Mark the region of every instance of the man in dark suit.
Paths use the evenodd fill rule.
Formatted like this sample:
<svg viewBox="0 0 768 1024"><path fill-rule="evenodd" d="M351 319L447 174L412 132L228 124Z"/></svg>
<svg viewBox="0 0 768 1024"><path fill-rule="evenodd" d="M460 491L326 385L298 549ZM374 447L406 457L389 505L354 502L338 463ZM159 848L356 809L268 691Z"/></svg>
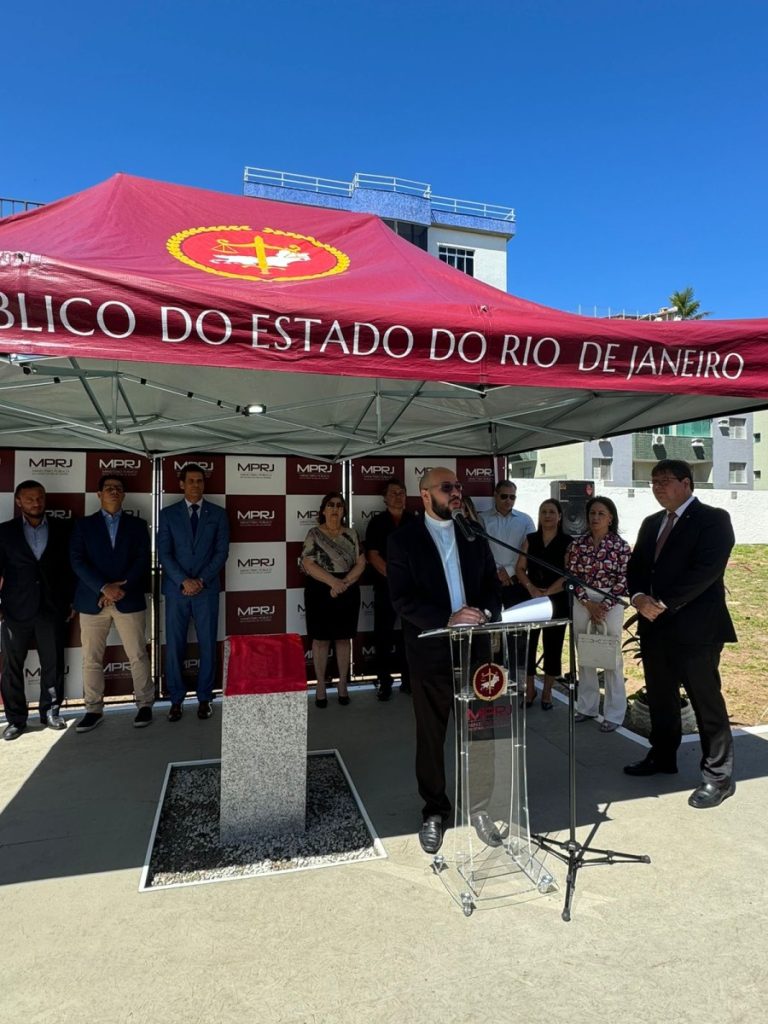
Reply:
<svg viewBox="0 0 768 1024"><path fill-rule="evenodd" d="M463 624L479 624L498 618L501 608L500 586L493 557L485 540L467 541L454 525L452 512L461 508L462 489L451 469L439 467L430 470L419 483L425 514L389 537L387 569L392 604L402 619L405 647L410 669L416 725L416 772L419 792L424 802L419 840L426 853L436 853L442 842L443 828L452 808L447 794L443 748L449 718L453 705L453 673L449 640L445 637L418 639L421 631ZM492 846L501 842L486 811L480 811L472 819L478 834Z"/></svg>
<svg viewBox="0 0 768 1024"><path fill-rule="evenodd" d="M71 545L71 561L77 580L74 605L80 616L85 714L75 726L78 733L90 732L103 722L104 684L103 662L108 634L114 624L129 660L138 711L133 724L138 728L151 725L154 691L147 652L145 629L146 594L149 584L150 562L150 541L146 524L139 518L123 511L125 492L123 480L113 475L101 476L97 492L102 507L95 513L75 523Z"/></svg>
<svg viewBox="0 0 768 1024"><path fill-rule="evenodd" d="M380 702L390 701L393 684L392 671L399 667L401 675L401 692L410 693L411 689L401 630L395 630L396 614L391 602L387 580L387 546L390 535L410 522L413 516L406 508L406 490L400 480L392 479L387 482L384 492L385 510L373 517L366 532L365 542L367 559L373 570L374 612L374 642L376 654L377 697Z"/></svg>
<svg viewBox="0 0 768 1024"><path fill-rule="evenodd" d="M0 576L3 580L0 595L0 610L2 614L2 647L4 659L1 688L4 707L8 724L2 736L6 741L18 738L27 727L28 711L24 682L24 663L32 644L37 648L40 664L40 686L39 713L42 724L58 731L66 727L59 713L63 699L65 626L71 615L72 575L69 560L69 532L63 524L45 516L46 493L44 487L35 480L25 480L16 487L14 498L21 515L0 525Z"/></svg>
<svg viewBox="0 0 768 1024"><path fill-rule="evenodd" d="M216 668L216 645L220 583L219 575L227 560L229 547L229 529L225 509L203 499L205 476L201 466L188 462L178 476L184 498L160 512L157 548L163 571L162 591L165 597L166 644L165 680L171 704L168 720L174 722L181 719L186 689L182 674L189 622L194 621L199 645L200 661L197 679L198 717L204 720L211 717Z"/></svg>
<svg viewBox="0 0 768 1024"><path fill-rule="evenodd" d="M625 773L637 776L677 772L676 753L681 741L679 687L684 685L696 716L702 750L701 767L702 783L689 797L689 804L697 809L715 807L733 793L733 742L718 669L723 644L737 639L725 601L724 574L735 537L727 511L702 504L693 495L694 486L690 466L682 460L663 460L652 469L652 489L663 511L644 519L628 567L628 582L633 605L639 613L639 636L651 721L651 750L644 760L625 766Z"/></svg>

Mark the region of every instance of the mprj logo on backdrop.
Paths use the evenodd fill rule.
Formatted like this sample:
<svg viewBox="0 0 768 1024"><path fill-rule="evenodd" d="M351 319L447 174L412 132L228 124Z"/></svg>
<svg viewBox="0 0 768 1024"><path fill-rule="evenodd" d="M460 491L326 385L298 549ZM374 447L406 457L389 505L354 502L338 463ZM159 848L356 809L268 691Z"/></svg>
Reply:
<svg viewBox="0 0 768 1024"><path fill-rule="evenodd" d="M231 541L235 543L285 540L285 497L275 495L236 495L228 495L226 507L230 525Z"/></svg>
<svg viewBox="0 0 768 1024"><path fill-rule="evenodd" d="M278 283L307 280L335 275L345 272L351 263L349 257L337 248L313 237L270 227L256 228L246 225L189 228L175 234L165 243L169 253L184 264L210 274L251 281Z"/></svg>
<svg viewBox="0 0 768 1024"><path fill-rule="evenodd" d="M246 635L252 633L262 634L281 633L285 631L286 606L285 591L263 591L246 591L226 594L226 629L228 634Z"/></svg>
<svg viewBox="0 0 768 1024"><path fill-rule="evenodd" d="M290 457L286 459L286 490L288 494L321 494L331 491L339 491L342 484L342 471L340 465L318 459Z"/></svg>

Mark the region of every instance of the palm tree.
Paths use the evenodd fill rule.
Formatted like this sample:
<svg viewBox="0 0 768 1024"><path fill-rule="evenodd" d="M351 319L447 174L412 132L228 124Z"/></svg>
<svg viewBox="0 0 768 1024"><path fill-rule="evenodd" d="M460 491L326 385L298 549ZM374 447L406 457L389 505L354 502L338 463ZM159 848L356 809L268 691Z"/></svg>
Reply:
<svg viewBox="0 0 768 1024"><path fill-rule="evenodd" d="M675 319L690 320L699 320L711 314L708 312L700 312L700 302L694 298L694 290L691 286L679 291L673 292L669 299L671 306L676 312Z"/></svg>

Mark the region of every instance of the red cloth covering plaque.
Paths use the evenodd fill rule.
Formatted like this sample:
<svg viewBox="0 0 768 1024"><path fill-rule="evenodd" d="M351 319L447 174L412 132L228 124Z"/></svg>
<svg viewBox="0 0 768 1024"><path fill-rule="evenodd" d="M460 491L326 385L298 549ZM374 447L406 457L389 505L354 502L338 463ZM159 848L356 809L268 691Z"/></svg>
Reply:
<svg viewBox="0 0 768 1024"><path fill-rule="evenodd" d="M227 638L229 653L224 690L224 696L246 695L306 691L307 686L304 651L301 637L297 634L231 636Z"/></svg>

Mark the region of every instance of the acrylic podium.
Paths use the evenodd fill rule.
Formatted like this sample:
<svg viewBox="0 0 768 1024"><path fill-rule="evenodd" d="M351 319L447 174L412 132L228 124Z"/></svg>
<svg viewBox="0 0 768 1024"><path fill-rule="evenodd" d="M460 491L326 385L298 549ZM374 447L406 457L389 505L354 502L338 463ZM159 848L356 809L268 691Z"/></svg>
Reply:
<svg viewBox="0 0 768 1024"><path fill-rule="evenodd" d="M491 623L481 626L458 626L421 633L422 637L442 637L450 644L454 679L454 711L456 731L454 826L446 831L442 848L433 858L432 867L468 917L476 908L498 906L531 891L547 892L557 888L552 877L537 857L538 849L530 837L526 768L526 713L524 705L527 652L530 630L562 625L562 619L522 623Z"/></svg>

